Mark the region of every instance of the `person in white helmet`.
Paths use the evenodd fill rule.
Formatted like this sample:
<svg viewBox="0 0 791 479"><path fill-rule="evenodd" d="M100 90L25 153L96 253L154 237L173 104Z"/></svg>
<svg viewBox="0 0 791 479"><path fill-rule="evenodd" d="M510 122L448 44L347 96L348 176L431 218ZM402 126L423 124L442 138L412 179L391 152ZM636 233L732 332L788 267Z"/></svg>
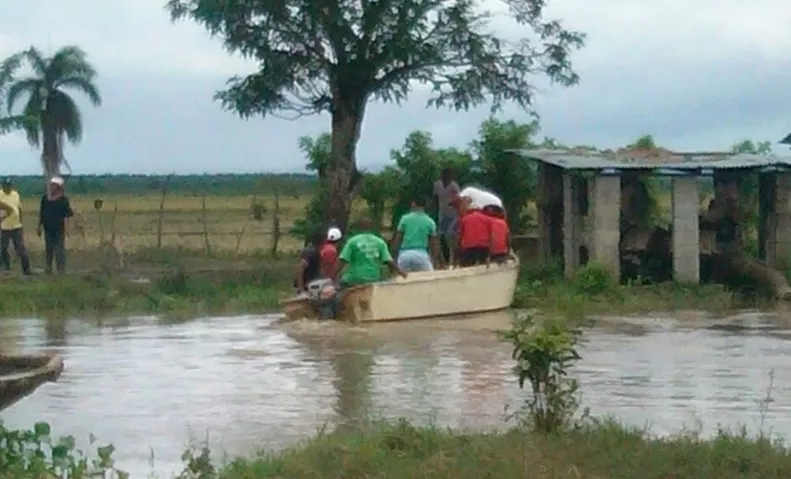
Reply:
<svg viewBox="0 0 791 479"><path fill-rule="evenodd" d="M332 227L325 232L324 228L317 229L309 243L301 252L294 282L294 286L298 294L307 291L309 284L317 280L335 278L338 254L337 245L342 236L339 229Z"/></svg>
<svg viewBox="0 0 791 479"><path fill-rule="evenodd" d="M327 230L326 240L319 248L320 276L323 278L334 278L336 274L338 265L338 244L342 238L342 234L339 228L332 227Z"/></svg>

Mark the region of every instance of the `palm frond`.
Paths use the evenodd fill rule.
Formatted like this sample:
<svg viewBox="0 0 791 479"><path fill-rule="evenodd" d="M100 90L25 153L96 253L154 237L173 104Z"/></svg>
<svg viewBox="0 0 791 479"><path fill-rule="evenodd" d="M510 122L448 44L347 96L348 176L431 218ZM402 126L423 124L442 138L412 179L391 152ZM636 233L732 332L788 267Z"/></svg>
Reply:
<svg viewBox="0 0 791 479"><path fill-rule="evenodd" d="M60 80L55 83L55 88L60 89L72 89L80 91L86 95L94 106L100 106L102 103L102 98L98 88L95 84L85 77L72 76Z"/></svg>
<svg viewBox="0 0 791 479"><path fill-rule="evenodd" d="M86 53L80 48L76 46L67 46L57 51L53 57L47 61L47 74L46 78L48 86L53 86L58 82L66 78L71 77L82 78L88 80L93 80L97 75L96 71L86 58Z"/></svg>
<svg viewBox="0 0 791 479"><path fill-rule="evenodd" d="M69 141L74 144L78 144L82 140L83 128L81 113L75 102L69 95L59 90L55 90L51 92L47 102L47 109L43 114L47 115L53 126L59 133L64 133Z"/></svg>
<svg viewBox="0 0 791 479"><path fill-rule="evenodd" d="M6 97L7 109L9 113L12 112L15 105L22 96L27 95L28 97L28 104L34 96L41 101L41 93L44 85L42 81L35 77L30 77L14 81L8 88ZM41 105L39 102L39 109L41 109Z"/></svg>
<svg viewBox="0 0 791 479"><path fill-rule="evenodd" d="M5 87L12 81L15 73L21 67L23 59L23 53L17 53L0 62L0 92L4 91Z"/></svg>
<svg viewBox="0 0 791 479"><path fill-rule="evenodd" d="M34 119L35 121L26 122L23 126L26 138L29 144L34 147L40 147L41 129L41 117L42 113L41 106L42 101L39 91L30 96L23 112L23 117Z"/></svg>
<svg viewBox="0 0 791 479"><path fill-rule="evenodd" d="M28 127L37 123L36 118L27 117L22 115L4 117L0 118L0 136L19 130L23 130Z"/></svg>
<svg viewBox="0 0 791 479"><path fill-rule="evenodd" d="M30 65L36 75L42 79L46 77L47 67L47 60L40 50L33 46L21 53L25 59Z"/></svg>

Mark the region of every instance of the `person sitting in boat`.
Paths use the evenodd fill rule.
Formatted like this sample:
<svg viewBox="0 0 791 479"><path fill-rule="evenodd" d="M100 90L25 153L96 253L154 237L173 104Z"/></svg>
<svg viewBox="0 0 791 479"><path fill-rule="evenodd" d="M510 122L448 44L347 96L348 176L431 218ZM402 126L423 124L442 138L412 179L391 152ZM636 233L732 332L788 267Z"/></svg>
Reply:
<svg viewBox="0 0 791 479"><path fill-rule="evenodd" d="M321 272L320 265L319 251L325 239L325 235L322 229L318 229L312 236L310 240L302 250L300 254L294 282L294 286L298 295L306 292L308 284L319 278Z"/></svg>
<svg viewBox="0 0 791 479"><path fill-rule="evenodd" d="M392 275L400 275L406 278L406 273L400 269L391 256L387 243L381 238L373 233L373 225L370 219L364 218L358 222L358 227L361 232L348 239L339 256L339 267L335 275L340 277L339 284L342 288L382 281L381 265L386 263Z"/></svg>
<svg viewBox="0 0 791 479"><path fill-rule="evenodd" d="M393 240L393 250L397 260L397 264L400 269L408 272L433 271L439 264L439 248L436 223L425 211L427 203L426 198L421 196L412 201L412 209L399 220Z"/></svg>
<svg viewBox="0 0 791 479"><path fill-rule="evenodd" d="M458 228L458 265L464 267L485 264L489 263L492 231L491 218L482 212L480 208L471 198L462 196L460 202L460 218Z"/></svg>
<svg viewBox="0 0 791 479"><path fill-rule="evenodd" d="M491 262L499 264L503 264L507 262L511 254L510 231L505 215L504 209L496 205L489 205L484 208L483 212L490 218L491 224L490 257Z"/></svg>
<svg viewBox="0 0 791 479"><path fill-rule="evenodd" d="M320 278L335 278L338 265L338 244L342 238L342 234L340 229L336 227L330 227L327 232L326 239L321 246L319 250L320 274Z"/></svg>

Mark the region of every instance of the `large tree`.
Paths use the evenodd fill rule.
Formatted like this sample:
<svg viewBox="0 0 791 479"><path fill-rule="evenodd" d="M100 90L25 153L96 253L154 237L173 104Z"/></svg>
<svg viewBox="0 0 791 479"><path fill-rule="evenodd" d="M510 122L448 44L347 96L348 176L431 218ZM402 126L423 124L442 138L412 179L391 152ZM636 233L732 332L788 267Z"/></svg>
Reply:
<svg viewBox="0 0 791 479"><path fill-rule="evenodd" d="M169 0L167 7L173 19L189 18L222 38L227 49L258 61L258 71L247 76L230 78L227 89L215 94L225 107L244 117L290 113L297 116L327 112L331 114L332 152L326 178L331 198L324 215L346 220L361 177L356 167L355 152L368 102L374 100L399 103L407 98L415 83L430 87L428 105L464 110L490 101L493 112L509 101L531 110L534 92L533 75L541 74L562 85L574 85L578 79L570 64L569 53L583 44L583 34L563 28L559 21L544 18L545 0L456 0L223 0ZM508 40L501 37L490 23L495 16L512 18L517 30L530 36ZM483 4L506 7L496 14L486 10Z"/></svg>
<svg viewBox="0 0 791 479"><path fill-rule="evenodd" d="M96 82L97 72L88 61L83 50L75 46L65 46L50 57L46 57L37 49L33 47L19 54L19 58L25 61L32 71L32 75L24 78L14 79L7 90L7 103L10 114L19 100L26 97L21 116L34 119L25 123L23 127L29 143L33 146L42 148L42 164L45 175L49 178L58 174L64 160L63 149L64 138L75 144L81 141L83 134L83 125L82 116L78 106L66 90L74 90L85 94L94 106L100 106L102 100Z"/></svg>

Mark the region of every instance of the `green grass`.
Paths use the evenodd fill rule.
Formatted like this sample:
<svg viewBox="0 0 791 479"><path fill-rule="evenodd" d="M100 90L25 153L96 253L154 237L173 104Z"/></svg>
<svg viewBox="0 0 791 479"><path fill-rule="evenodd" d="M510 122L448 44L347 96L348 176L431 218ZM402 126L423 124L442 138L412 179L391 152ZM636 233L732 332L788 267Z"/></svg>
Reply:
<svg viewBox="0 0 791 479"><path fill-rule="evenodd" d="M599 264L591 263L577 272L572 280L565 279L559 267L552 265L527 265L521 270L514 301L514 307L534 309L559 316L578 317L599 314L633 314L657 311L670 311L684 309L719 311L745 306L745 299L739 295L718 284L686 285L667 283L648 285L633 284L623 285L616 284ZM762 305L760 300L754 300L750 306Z"/></svg>
<svg viewBox="0 0 791 479"><path fill-rule="evenodd" d="M465 433L430 427L415 427L406 422L379 424L353 431L340 431L320 436L282 454L262 454L252 459L237 459L221 470L219 477L225 479L280 478L309 479L336 478L441 479L519 478L544 479L576 478L605 479L686 479L791 478L791 455L787 449L768 440L751 438L742 433L734 434L723 432L708 440L691 435L659 439L651 437L641 430L625 428L612 421L598 421L576 430L546 436L515 429L501 433Z"/></svg>
<svg viewBox="0 0 791 479"><path fill-rule="evenodd" d="M191 249L168 248L160 250L148 248L127 257L127 269L120 271L109 268L99 252L77 251L69 256L69 270L75 272L64 277L37 276L21 277L16 270L11 276L0 277L0 315L7 317L25 315L60 315L179 314L186 317L210 313L256 313L276 311L279 298L290 295L296 259L295 254L283 254L273 257L266 254L239 255L216 253L210 256ZM592 264L580 270L574 279L567 281L557 267L526 264L520 274L513 307L536 309L555 316L578 317L594 314L634 314L682 309L693 309L715 311L746 306L739 296L720 285L681 286L670 283L654 285L618 285L612 282L600 266ZM138 277L150 279L149 284L140 284L130 280ZM33 264L41 264L41 259L36 251Z"/></svg>
<svg viewBox="0 0 791 479"><path fill-rule="evenodd" d="M192 316L215 313L262 313L276 310L279 297L285 287L260 272L240 272L215 275L188 275L176 271L162 276L147 283L138 283L125 279L94 275L26 278L18 281L5 281L0 284L0 317L18 317L31 314L45 316L139 314L155 314Z"/></svg>

